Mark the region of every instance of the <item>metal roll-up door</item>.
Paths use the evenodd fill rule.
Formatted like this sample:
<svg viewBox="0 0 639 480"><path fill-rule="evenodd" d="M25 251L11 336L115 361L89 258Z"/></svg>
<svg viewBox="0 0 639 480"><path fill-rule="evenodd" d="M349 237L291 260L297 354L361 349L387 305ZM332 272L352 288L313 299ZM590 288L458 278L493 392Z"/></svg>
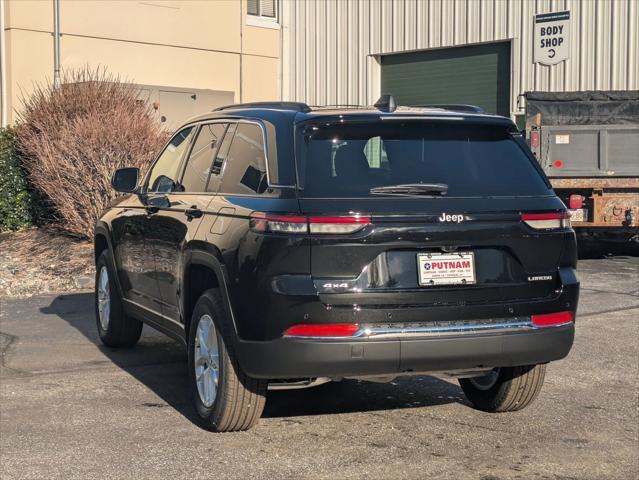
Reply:
<svg viewBox="0 0 639 480"><path fill-rule="evenodd" d="M510 41L469 46L446 48L416 52L385 55L381 57L381 93L393 95L398 105L439 104L471 104L480 106L487 112L510 116L509 100L510 96Z"/></svg>

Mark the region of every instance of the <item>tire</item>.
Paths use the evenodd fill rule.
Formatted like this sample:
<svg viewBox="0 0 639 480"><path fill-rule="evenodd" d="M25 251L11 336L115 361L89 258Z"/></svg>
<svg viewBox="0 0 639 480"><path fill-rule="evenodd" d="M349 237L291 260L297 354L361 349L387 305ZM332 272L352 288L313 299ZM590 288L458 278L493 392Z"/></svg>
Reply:
<svg viewBox="0 0 639 480"><path fill-rule="evenodd" d="M211 431L226 432L247 430L256 424L263 412L268 384L265 380L254 379L246 375L242 370L236 358L231 340L230 325L218 290L210 289L202 294L195 305L190 324L188 340L188 383L189 393L202 426ZM210 386L214 384L215 390Z"/></svg>
<svg viewBox="0 0 639 480"><path fill-rule="evenodd" d="M458 380L467 398L476 408L488 412L508 412L520 410L531 404L536 398L541 390L545 378L546 364L498 368L486 376L474 378L466 378Z"/></svg>
<svg viewBox="0 0 639 480"><path fill-rule="evenodd" d="M104 345L116 348L126 348L134 346L139 340L143 326L142 322L127 316L124 312L124 308L115 283L114 274L110 266L109 254L106 249L99 257L96 266L95 291L95 315L98 332L100 339Z"/></svg>

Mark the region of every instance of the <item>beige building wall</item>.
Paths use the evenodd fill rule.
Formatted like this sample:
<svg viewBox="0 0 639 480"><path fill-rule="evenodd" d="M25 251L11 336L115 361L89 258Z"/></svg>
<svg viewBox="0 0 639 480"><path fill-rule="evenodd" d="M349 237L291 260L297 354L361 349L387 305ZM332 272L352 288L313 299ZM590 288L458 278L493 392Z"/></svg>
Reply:
<svg viewBox="0 0 639 480"><path fill-rule="evenodd" d="M280 99L280 30L277 24L264 27L251 25L246 16L246 0L185 0L175 1L153 0L144 1L60 0L61 71L87 66L94 68L105 66L108 71L136 84L192 89L232 92L235 102ZM15 121L23 97L31 92L35 83L51 82L53 77L53 0L0 0L4 9L6 95L10 123Z"/></svg>

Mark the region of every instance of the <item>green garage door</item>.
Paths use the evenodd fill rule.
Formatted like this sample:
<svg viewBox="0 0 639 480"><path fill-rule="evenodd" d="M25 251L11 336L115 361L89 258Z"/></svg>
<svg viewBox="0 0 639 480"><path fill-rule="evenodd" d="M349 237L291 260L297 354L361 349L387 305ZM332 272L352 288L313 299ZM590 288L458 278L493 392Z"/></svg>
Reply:
<svg viewBox="0 0 639 480"><path fill-rule="evenodd" d="M509 103L510 93L510 42L502 42L480 45L439 49L435 50L382 56L381 94L392 94L399 105L435 104L471 104L481 106L485 111L506 116L510 115Z"/></svg>

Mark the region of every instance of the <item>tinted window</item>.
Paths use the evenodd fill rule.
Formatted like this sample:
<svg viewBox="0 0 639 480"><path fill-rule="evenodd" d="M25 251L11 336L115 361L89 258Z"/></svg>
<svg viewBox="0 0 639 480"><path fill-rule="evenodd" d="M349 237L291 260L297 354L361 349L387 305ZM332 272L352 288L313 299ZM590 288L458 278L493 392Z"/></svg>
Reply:
<svg viewBox="0 0 639 480"><path fill-rule="evenodd" d="M221 175L224 162L227 158L237 125L234 123L229 124L221 144L217 151L211 170L211 174L209 178L207 189L208 192L218 192L221 181Z"/></svg>
<svg viewBox="0 0 639 480"><path fill-rule="evenodd" d="M186 192L205 192L214 157L218 149L224 134L226 124L219 123L202 125L198 134L186 165L182 180L182 184Z"/></svg>
<svg viewBox="0 0 639 480"><path fill-rule="evenodd" d="M188 127L177 133L172 139L153 166L149 176L148 187L148 191L153 192L171 192L179 189L177 179L180 161L188 146L193 132L193 127Z"/></svg>
<svg viewBox="0 0 639 480"><path fill-rule="evenodd" d="M239 124L234 136L223 167L222 176L221 193L235 193L252 194L265 192L267 188L266 167L262 129L256 124Z"/></svg>
<svg viewBox="0 0 639 480"><path fill-rule="evenodd" d="M503 127L423 123L381 123L318 126L308 127L300 132L298 159L301 185L306 197L330 197L369 196L371 187L416 183L443 183L448 185L448 196L516 196L547 195L551 192L529 157Z"/></svg>

